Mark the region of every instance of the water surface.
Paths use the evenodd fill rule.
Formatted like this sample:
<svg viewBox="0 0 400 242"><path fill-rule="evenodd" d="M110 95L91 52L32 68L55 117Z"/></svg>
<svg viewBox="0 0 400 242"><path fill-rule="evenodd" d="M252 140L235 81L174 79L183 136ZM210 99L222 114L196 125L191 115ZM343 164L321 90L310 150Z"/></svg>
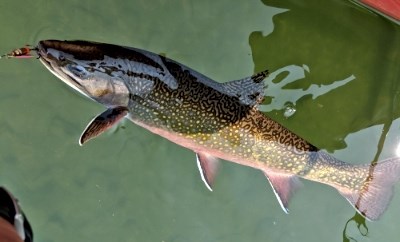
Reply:
<svg viewBox="0 0 400 242"><path fill-rule="evenodd" d="M358 241L394 241L399 237L400 191L399 187L388 210L379 222L365 222L335 190L323 185L306 181L291 203L289 216L282 212L268 183L259 171L225 162L217 179L214 192L210 193L201 182L193 153L152 134L128 122L82 147L77 142L81 132L94 115L102 111L103 107L80 96L52 75L36 60L0 60L0 76L2 87L0 94L0 184L5 185L18 196L34 228L36 241L163 241L167 242L212 241L348 241L352 238ZM399 140L400 27L387 20L347 1L282 1L278 0L222 1L161 0L157 1L77 1L29 1L16 0L0 2L1 38L0 50L4 52L28 43L33 44L42 39L86 39L137 47L164 54L199 71L220 82L238 79L268 68L272 74L267 80L266 101L261 107L267 114L319 147L350 163L366 163L394 156ZM284 115L288 107L296 111L289 118Z"/></svg>

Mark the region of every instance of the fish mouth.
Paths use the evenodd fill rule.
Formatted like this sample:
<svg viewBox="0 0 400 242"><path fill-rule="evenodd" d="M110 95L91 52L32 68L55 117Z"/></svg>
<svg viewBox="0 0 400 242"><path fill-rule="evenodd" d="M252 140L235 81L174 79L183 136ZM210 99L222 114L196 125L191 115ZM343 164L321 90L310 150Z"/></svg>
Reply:
<svg viewBox="0 0 400 242"><path fill-rule="evenodd" d="M47 48L41 43L44 41L40 41L35 49L37 53L38 57L38 58L42 63L49 71L68 85L74 89L85 95L86 95L82 89L83 89L82 85L66 71L66 64L59 60L49 52Z"/></svg>
<svg viewBox="0 0 400 242"><path fill-rule="evenodd" d="M47 53L47 48L44 47L42 43L42 41L40 41L34 50L37 52L38 58L43 64L46 68L48 68L53 74L55 70L55 65L52 64L52 63L57 61L54 57Z"/></svg>
<svg viewBox="0 0 400 242"><path fill-rule="evenodd" d="M59 61L49 53L48 55L47 48L43 46L42 41L40 41L36 47L35 49L37 53L38 57L38 58L50 71L54 71L55 70L55 66L51 63L56 62Z"/></svg>

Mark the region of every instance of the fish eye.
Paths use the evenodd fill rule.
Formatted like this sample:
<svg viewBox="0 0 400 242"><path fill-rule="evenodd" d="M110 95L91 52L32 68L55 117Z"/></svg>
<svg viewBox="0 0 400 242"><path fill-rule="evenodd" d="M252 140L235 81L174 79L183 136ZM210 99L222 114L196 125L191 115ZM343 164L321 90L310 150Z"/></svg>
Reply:
<svg viewBox="0 0 400 242"><path fill-rule="evenodd" d="M65 57L63 55L59 55L59 61L65 61Z"/></svg>
<svg viewBox="0 0 400 242"><path fill-rule="evenodd" d="M87 76L88 73L86 69L83 67L79 65L69 65L69 68L68 69L75 75L82 78L86 76Z"/></svg>

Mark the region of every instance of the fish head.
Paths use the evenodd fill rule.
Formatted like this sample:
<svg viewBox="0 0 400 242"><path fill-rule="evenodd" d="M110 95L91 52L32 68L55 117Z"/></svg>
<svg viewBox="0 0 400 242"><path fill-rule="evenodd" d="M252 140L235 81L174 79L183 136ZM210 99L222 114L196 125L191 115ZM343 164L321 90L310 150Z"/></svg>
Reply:
<svg viewBox="0 0 400 242"><path fill-rule="evenodd" d="M108 47L96 42L80 41L41 40L36 49L40 60L46 67L51 72L60 79L71 87L85 96L109 107L116 106L127 106L129 99L129 91L121 74L124 71L118 67L122 67L117 60L111 60L107 55Z"/></svg>

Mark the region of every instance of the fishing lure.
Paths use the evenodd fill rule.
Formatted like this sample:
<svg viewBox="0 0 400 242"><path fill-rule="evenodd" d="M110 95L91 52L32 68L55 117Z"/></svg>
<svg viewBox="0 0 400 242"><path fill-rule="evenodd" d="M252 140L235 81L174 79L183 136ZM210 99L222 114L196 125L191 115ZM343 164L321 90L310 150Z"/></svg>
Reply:
<svg viewBox="0 0 400 242"><path fill-rule="evenodd" d="M4 55L0 56L0 58L5 58L3 57L10 58L30 58L35 57L30 54L30 52L33 50L35 50L35 48L32 48L28 45L25 46L21 48L15 49L9 53Z"/></svg>

